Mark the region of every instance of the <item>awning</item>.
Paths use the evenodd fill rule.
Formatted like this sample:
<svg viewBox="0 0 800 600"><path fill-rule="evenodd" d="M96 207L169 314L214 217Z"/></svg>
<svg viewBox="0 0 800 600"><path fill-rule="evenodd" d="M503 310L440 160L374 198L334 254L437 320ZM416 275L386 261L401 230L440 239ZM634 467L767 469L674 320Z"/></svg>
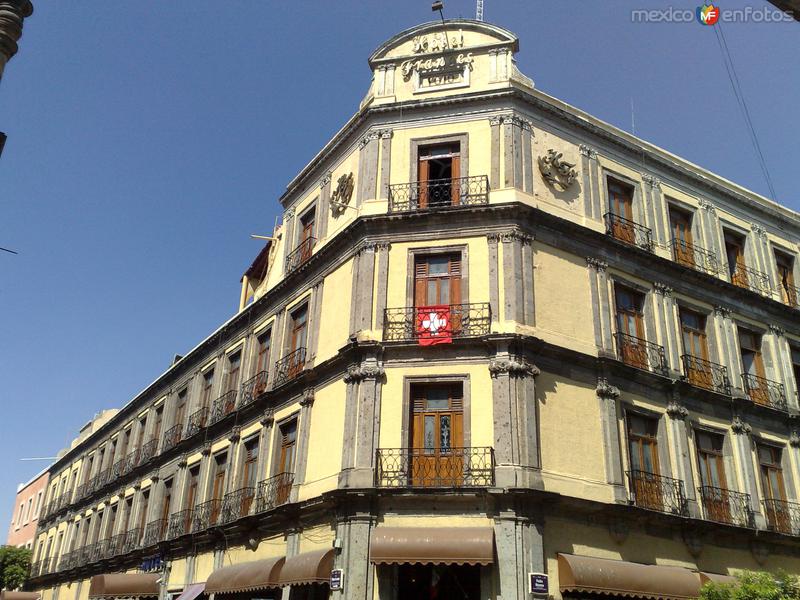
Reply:
<svg viewBox="0 0 800 600"><path fill-rule="evenodd" d="M279 587L278 576L284 563L285 557L272 558L236 564L215 570L209 577L204 587L206 594L222 594L258 590Z"/></svg>
<svg viewBox="0 0 800 600"><path fill-rule="evenodd" d="M700 572L701 585L711 582L725 584L733 584L737 583L737 579L732 576L716 574L712 573Z"/></svg>
<svg viewBox="0 0 800 600"><path fill-rule="evenodd" d="M370 561L376 564L453 564L488 565L494 561L494 536L492 527L464 527L442 528L404 527L377 527L372 534L370 548Z"/></svg>
<svg viewBox="0 0 800 600"><path fill-rule="evenodd" d="M159 582L161 575L157 573L138 573L134 574L106 574L93 576L90 581L89 598L132 597L157 597L159 593Z"/></svg>
<svg viewBox="0 0 800 600"><path fill-rule="evenodd" d="M300 554L286 559L280 572L279 579L280 586L299 585L318 583L328 583L334 562L335 549L324 549L322 550Z"/></svg>
<svg viewBox="0 0 800 600"><path fill-rule="evenodd" d="M697 572L679 567L647 565L615 560L595 558L565 554L558 554L558 575L561 592L583 592L614 595L652 600L681 600L697 598L701 585L700 576Z"/></svg>
<svg viewBox="0 0 800 600"><path fill-rule="evenodd" d="M40 600L41 596L40 592L26 592L4 591L0 591L0 600Z"/></svg>
<svg viewBox="0 0 800 600"><path fill-rule="evenodd" d="M203 593L206 584L203 582L199 583L191 584L184 589L180 596L175 600L195 600L199 595Z"/></svg>

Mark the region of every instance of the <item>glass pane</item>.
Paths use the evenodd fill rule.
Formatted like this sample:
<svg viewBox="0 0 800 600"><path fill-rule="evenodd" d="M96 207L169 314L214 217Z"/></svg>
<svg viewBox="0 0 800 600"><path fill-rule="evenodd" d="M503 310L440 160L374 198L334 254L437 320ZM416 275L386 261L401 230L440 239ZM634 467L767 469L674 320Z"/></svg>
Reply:
<svg viewBox="0 0 800 600"><path fill-rule="evenodd" d="M449 267L449 256L444 256L442 257L432 257L428 259L428 263L429 275L445 275L449 273L448 267Z"/></svg>
<svg viewBox="0 0 800 600"><path fill-rule="evenodd" d="M708 457L709 467L709 485L720 488L724 486L721 485L722 480L721 467L720 461L715 459L714 457Z"/></svg>
<svg viewBox="0 0 800 600"><path fill-rule="evenodd" d="M437 291L437 280L433 279L429 279L427 285L427 304L438 304Z"/></svg>
<svg viewBox="0 0 800 600"><path fill-rule="evenodd" d="M440 296L439 303L442 304L449 305L450 301L450 279L440 279Z"/></svg>
<svg viewBox="0 0 800 600"><path fill-rule="evenodd" d="M449 408L449 391L445 388L439 388L435 387L430 389L427 394L427 409L436 410L445 410Z"/></svg>
<svg viewBox="0 0 800 600"><path fill-rule="evenodd" d="M648 444L643 447L643 459L642 470L643 470L649 473L655 473L656 471L654 463L655 445Z"/></svg>
<svg viewBox="0 0 800 600"><path fill-rule="evenodd" d="M642 470L641 461L640 447L638 442L633 441L630 448L631 468L633 470Z"/></svg>
<svg viewBox="0 0 800 600"><path fill-rule="evenodd" d="M747 374L753 375L757 375L755 364L755 355L750 352L746 352L742 351L742 358L744 369Z"/></svg>
<svg viewBox="0 0 800 600"><path fill-rule="evenodd" d="M449 450L451 447L451 415L442 415L440 419L440 450L445 451Z"/></svg>
<svg viewBox="0 0 800 600"><path fill-rule="evenodd" d="M432 454L435 447L435 417L432 415L426 415L424 418L424 448L426 454Z"/></svg>

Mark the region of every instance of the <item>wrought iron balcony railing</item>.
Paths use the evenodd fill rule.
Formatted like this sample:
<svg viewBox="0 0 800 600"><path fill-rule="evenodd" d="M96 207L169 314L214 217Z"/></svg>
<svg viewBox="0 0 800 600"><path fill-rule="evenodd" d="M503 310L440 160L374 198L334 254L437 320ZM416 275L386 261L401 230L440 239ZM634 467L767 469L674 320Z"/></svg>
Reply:
<svg viewBox="0 0 800 600"><path fill-rule="evenodd" d="M188 438L192 437L207 427L209 420L209 407L203 407L190 415L189 418L187 427L186 436Z"/></svg>
<svg viewBox="0 0 800 600"><path fill-rule="evenodd" d="M162 448L162 452L165 452L173 448L179 444L182 439L183 426L180 423L175 425L166 431L163 438Z"/></svg>
<svg viewBox="0 0 800 600"><path fill-rule="evenodd" d="M680 357L683 364L685 377L688 382L695 386L723 394L730 395L731 391L730 381L728 377L727 367L690 355L685 354Z"/></svg>
<svg viewBox="0 0 800 600"><path fill-rule="evenodd" d="M786 412L788 411L785 389L783 384L756 375L748 374L743 374L743 381L745 390L752 401L757 404Z"/></svg>
<svg viewBox="0 0 800 600"><path fill-rule="evenodd" d="M788 283L781 282L779 286L783 303L796 308L800 308L800 288Z"/></svg>
<svg viewBox="0 0 800 600"><path fill-rule="evenodd" d="M140 451L139 456L138 466L144 465L152 459L156 454L158 444L158 440L154 438L149 441L143 445Z"/></svg>
<svg viewBox="0 0 800 600"><path fill-rule="evenodd" d="M461 488L488 487L494 486L495 468L493 447L472 447L441 450L418 448L399 448L377 449L376 460L375 485L379 487L393 487L397 488L416 487Z"/></svg>
<svg viewBox="0 0 800 600"><path fill-rule="evenodd" d="M109 539L105 539L97 541L93 546L92 554L91 558L91 562L98 562L107 558Z"/></svg>
<svg viewBox="0 0 800 600"><path fill-rule="evenodd" d="M606 228L606 234L625 243L653 252L653 242L651 229L610 212L604 215L604 220Z"/></svg>
<svg viewBox="0 0 800 600"><path fill-rule="evenodd" d="M237 390L233 389L225 393L213 402L211 413L211 425L221 420L235 411L236 406Z"/></svg>
<svg viewBox="0 0 800 600"><path fill-rule="evenodd" d="M193 521L193 509L189 508L170 515L167 534L168 539L172 540L187 534L191 533Z"/></svg>
<svg viewBox="0 0 800 600"><path fill-rule="evenodd" d="M114 463L111 468L111 476L112 480L120 477L124 475L125 471L126 461L124 457Z"/></svg>
<svg viewBox="0 0 800 600"><path fill-rule="evenodd" d="M394 308L385 309L383 338L387 341L418 340L448 340L458 338L476 337L490 333L491 323L491 309L489 303L470 303L449 305Z"/></svg>
<svg viewBox="0 0 800 600"><path fill-rule="evenodd" d="M268 371L261 371L243 383L242 385L240 401L241 407L246 406L253 402L265 392L267 391L268 375Z"/></svg>
<svg viewBox="0 0 800 600"><path fill-rule="evenodd" d="M30 578L34 578L40 575L40 572L42 568L42 561L35 561L31 563L29 573Z"/></svg>
<svg viewBox="0 0 800 600"><path fill-rule="evenodd" d="M249 514L255 498L255 488L251 487L244 487L226 494L223 500L220 517L220 522L223 524L232 522Z"/></svg>
<svg viewBox="0 0 800 600"><path fill-rule="evenodd" d="M684 516L688 516L688 506L682 481L641 470L632 470L627 472L629 487L630 499L633 504L639 507L656 511Z"/></svg>
<svg viewBox="0 0 800 600"><path fill-rule="evenodd" d="M755 292L764 295L771 295L772 291L770 279L768 275L757 270L749 267L740 262L737 262L731 276L731 282L735 285Z"/></svg>
<svg viewBox="0 0 800 600"><path fill-rule="evenodd" d="M165 540L168 523L166 519L158 519L147 524L145 528L142 544L144 547L153 546Z"/></svg>
<svg viewBox="0 0 800 600"><path fill-rule="evenodd" d="M280 473L260 482L259 481L256 502L256 512L259 513L274 509L276 507L288 502L294 481L294 473Z"/></svg>
<svg viewBox="0 0 800 600"><path fill-rule="evenodd" d="M136 448L126 456L125 460L124 473L127 474L134 470L138 466L140 458L140 454L141 450L138 448Z"/></svg>
<svg viewBox="0 0 800 600"><path fill-rule="evenodd" d="M77 502L84 498L87 494L86 493L86 484L79 484L75 489L73 500L73 502Z"/></svg>
<svg viewBox="0 0 800 600"><path fill-rule="evenodd" d="M667 369L664 347L654 343L620 332L615 333L618 358L624 363L637 368L650 371L661 374L665 373Z"/></svg>
<svg viewBox="0 0 800 600"><path fill-rule="evenodd" d="M764 506L768 529L781 533L792 535L800 535L800 504L778 499L766 499L762 501Z"/></svg>
<svg viewBox="0 0 800 600"><path fill-rule="evenodd" d="M750 495L748 494L711 486L703 486L698 488L705 518L710 521L750 528L754 528L754 519L750 501Z"/></svg>
<svg viewBox="0 0 800 600"><path fill-rule="evenodd" d="M462 206L484 205L489 203L489 184L487 175L421 181L390 185L388 189L389 195L389 212L411 212L440 210Z"/></svg>
<svg viewBox="0 0 800 600"><path fill-rule="evenodd" d="M113 480L112 475L111 469L105 469L97 474L95 478L94 489L98 490L102 488Z"/></svg>
<svg viewBox="0 0 800 600"><path fill-rule="evenodd" d="M309 237L304 240L291 252L287 255L285 265L285 273L287 275L297 269L310 259L317 240L313 237Z"/></svg>
<svg viewBox="0 0 800 600"><path fill-rule="evenodd" d="M306 361L306 348L302 347L295 350L276 362L275 371L275 382L274 384L276 388L296 377L303 371Z"/></svg>
<svg viewBox="0 0 800 600"><path fill-rule="evenodd" d="M702 247L673 238L670 245L672 251L673 259L680 264L711 275L718 276L720 271L720 264L716 254Z"/></svg>
<svg viewBox="0 0 800 600"><path fill-rule="evenodd" d="M93 546L87 542L81 549L79 566L85 565L90 563Z"/></svg>
<svg viewBox="0 0 800 600"><path fill-rule="evenodd" d="M142 540L142 529L138 526L127 531L125 540L123 548L123 553L128 553L133 551L139 548Z"/></svg>
<svg viewBox="0 0 800 600"><path fill-rule="evenodd" d="M125 552L125 548L127 536L127 531L119 534L115 535L110 538L109 551L109 556L115 556L123 554Z"/></svg>
<svg viewBox="0 0 800 600"><path fill-rule="evenodd" d="M195 533L203 531L218 524L221 510L222 503L220 499L213 499L198 505L193 512L192 532Z"/></svg>

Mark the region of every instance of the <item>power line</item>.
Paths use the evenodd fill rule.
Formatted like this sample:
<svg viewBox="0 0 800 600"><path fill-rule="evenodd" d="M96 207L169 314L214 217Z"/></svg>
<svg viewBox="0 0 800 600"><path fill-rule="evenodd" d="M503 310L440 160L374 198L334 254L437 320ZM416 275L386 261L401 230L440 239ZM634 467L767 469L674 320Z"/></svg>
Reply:
<svg viewBox="0 0 800 600"><path fill-rule="evenodd" d="M718 22L714 27L716 37L722 53L726 71L738 104L746 125L751 142L756 153L758 162L765 179L773 200L777 201L777 197L765 158L760 145L741 87L732 57L727 44L722 27L722 23Z"/></svg>

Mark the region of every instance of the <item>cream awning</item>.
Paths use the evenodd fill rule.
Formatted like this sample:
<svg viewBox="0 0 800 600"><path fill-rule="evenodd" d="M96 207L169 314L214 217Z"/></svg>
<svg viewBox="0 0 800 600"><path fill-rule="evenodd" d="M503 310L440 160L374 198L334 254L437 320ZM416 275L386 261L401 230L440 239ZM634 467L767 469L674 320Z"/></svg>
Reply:
<svg viewBox="0 0 800 600"><path fill-rule="evenodd" d="M157 597L159 593L159 582L161 575L157 573L146 573L123 574L113 573L93 576L90 581L89 598L134 597Z"/></svg>
<svg viewBox="0 0 800 600"><path fill-rule="evenodd" d="M260 590L279 587L278 577L285 561L284 557L271 558L237 564L220 568L212 573L205 584L205 594L221 594Z"/></svg>
<svg viewBox="0 0 800 600"><path fill-rule="evenodd" d="M488 565L494 561L494 536L492 527L464 527L442 528L404 527L377 527L372 534L370 548L370 561L376 564L477 564Z"/></svg>

